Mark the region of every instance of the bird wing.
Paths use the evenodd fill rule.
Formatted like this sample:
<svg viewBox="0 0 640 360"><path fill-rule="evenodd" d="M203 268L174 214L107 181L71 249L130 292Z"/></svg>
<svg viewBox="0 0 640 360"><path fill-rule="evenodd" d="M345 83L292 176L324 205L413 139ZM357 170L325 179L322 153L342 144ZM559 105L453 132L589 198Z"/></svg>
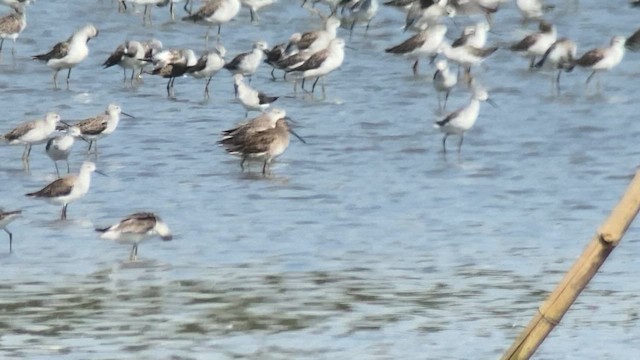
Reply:
<svg viewBox="0 0 640 360"><path fill-rule="evenodd" d="M201 56L196 64L187 68L187 72L190 73L196 72L205 69L205 68L207 64L208 55L206 54Z"/></svg>
<svg viewBox="0 0 640 360"><path fill-rule="evenodd" d="M299 50L303 50L308 48L318 39L319 35L319 31L313 31L309 32L303 33L300 39L296 44Z"/></svg>
<svg viewBox="0 0 640 360"><path fill-rule="evenodd" d="M419 33L409 38L400 44L391 48L385 49L385 52L390 53L399 54L403 54L411 52L422 45L426 41L426 37L424 33Z"/></svg>
<svg viewBox="0 0 640 360"><path fill-rule="evenodd" d="M104 115L100 115L95 117L86 119L78 122L75 126L79 127L83 135L97 135L103 132L107 127L108 118Z"/></svg>
<svg viewBox="0 0 640 360"><path fill-rule="evenodd" d="M640 29L634 33L626 40L625 45L629 50L636 51L640 50Z"/></svg>
<svg viewBox="0 0 640 360"><path fill-rule="evenodd" d="M526 51L532 46L536 43L540 35L540 34L535 33L537 34L532 34L527 36L517 43L511 46L509 50L516 51Z"/></svg>
<svg viewBox="0 0 640 360"><path fill-rule="evenodd" d="M304 71L317 68L321 66L321 65L326 59L329 55L329 49L325 49L314 54L306 60L303 64L293 69L286 71Z"/></svg>
<svg viewBox="0 0 640 360"><path fill-rule="evenodd" d="M9 217L14 215L18 215L22 213L22 210L10 211L3 211L1 208L0 211L0 221L4 220Z"/></svg>
<svg viewBox="0 0 640 360"><path fill-rule="evenodd" d="M122 233L143 234L148 232L152 230L155 226L157 221L156 216L152 213L135 213L130 215L117 224L109 228L108 230L118 231Z"/></svg>
<svg viewBox="0 0 640 360"><path fill-rule="evenodd" d="M121 43L116 49L108 58L108 59L102 64L104 68L107 68L116 65L121 62L125 54L125 45Z"/></svg>
<svg viewBox="0 0 640 360"><path fill-rule="evenodd" d="M575 63L580 66L587 67L591 66L601 61L604 57L604 50L599 48L590 50L581 57L577 59Z"/></svg>
<svg viewBox="0 0 640 360"><path fill-rule="evenodd" d="M52 182L39 191L26 194L26 196L44 197L51 198L65 196L70 194L72 190L76 179L76 175L71 175L56 180Z"/></svg>
<svg viewBox="0 0 640 360"><path fill-rule="evenodd" d="M237 69L239 65L244 59L248 54L246 53L242 53L233 58L230 62L224 65L224 68L229 70L233 70Z"/></svg>
<svg viewBox="0 0 640 360"><path fill-rule="evenodd" d="M258 93L259 104L261 105L266 104L270 104L274 102L278 99L278 97L270 96L267 95L261 92Z"/></svg>
<svg viewBox="0 0 640 360"><path fill-rule="evenodd" d="M26 133L35 128L35 122L27 122L20 125L3 136L5 140L10 141L16 140L25 135Z"/></svg>
<svg viewBox="0 0 640 360"><path fill-rule="evenodd" d="M449 114L444 118L440 120L434 123L440 127L444 126L450 122L460 114L463 109L459 109L455 111L454 111Z"/></svg>
<svg viewBox="0 0 640 360"><path fill-rule="evenodd" d="M59 59L63 58L68 54L70 45L69 41L63 41L65 42L60 42L55 45L52 50L47 53L33 56L32 58L38 60L47 61L51 59Z"/></svg>
<svg viewBox="0 0 640 360"><path fill-rule="evenodd" d="M21 17L15 13L4 16L0 19L0 34L14 34L20 32L21 26Z"/></svg>
<svg viewBox="0 0 640 360"><path fill-rule="evenodd" d="M252 154L260 154L269 151L269 146L276 138L278 129L274 128L270 128L265 130L254 133L250 136L247 136L242 139L244 141L236 141L226 148L228 152L238 152L249 155Z"/></svg>
<svg viewBox="0 0 640 360"><path fill-rule="evenodd" d="M476 56L483 58L487 57L496 51L499 48L495 47L481 48L470 47L471 49L471 53Z"/></svg>

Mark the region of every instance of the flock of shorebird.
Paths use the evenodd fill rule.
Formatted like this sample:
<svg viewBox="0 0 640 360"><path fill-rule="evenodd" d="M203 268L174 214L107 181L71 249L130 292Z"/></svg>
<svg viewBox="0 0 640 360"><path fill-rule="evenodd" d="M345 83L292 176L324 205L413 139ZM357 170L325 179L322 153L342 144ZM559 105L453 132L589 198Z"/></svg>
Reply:
<svg viewBox="0 0 640 360"><path fill-rule="evenodd" d="M340 67L345 59L346 40L337 36L340 26L348 28L350 39L356 24L366 24L365 35L379 8L378 0L305 0L301 3L324 20L322 29L294 33L285 41L270 48L265 41L256 41L251 50L226 60L226 51L221 42L222 26L236 17L242 6L249 8L252 21L258 21L258 10L271 4L274 0L202 0L199 8L193 10L195 0L185 0L183 9L187 13L181 21L206 25L205 42L208 48L210 29L217 27L216 44L198 58L192 49L163 49L163 44L157 39L146 41L128 40L118 46L103 63L104 68L116 66L123 68L123 83L138 84L144 74L156 75L168 79L166 89L168 97L175 97L174 83L177 78L185 76L206 80L204 91L205 100L209 98L209 85L213 77L224 68L232 74L236 99L245 110L245 118L252 111L260 112L259 116L249 119L222 133L219 143L226 151L241 158L240 165L243 171L247 161L262 161L262 174L268 175L270 162L287 149L291 134L306 142L291 129L292 122L283 109L269 108L279 97L268 95L251 87L251 79L263 62L271 67L271 76L276 80L275 70L283 70L285 81L290 73L294 79L294 93L300 79L302 89L313 94L320 79L323 95L325 91L324 77ZM408 40L384 50L389 54L400 55L413 60L413 75L418 74L420 60L427 59L434 63L433 86L438 95L439 111L444 113L449 95L454 88L463 84L470 90L471 98L467 105L445 115L433 125L443 133L442 146L446 154L446 139L453 134L459 137L458 150L460 154L465 132L473 127L479 115L481 101L493 104L488 92L472 73L472 69L498 50L498 46L486 46L493 16L507 0L391 0L383 4L406 11L405 31L416 31ZM552 80L556 91L560 92L560 74L573 70L577 66L592 70L586 81L587 86L597 73L612 69L621 62L626 49L640 51L640 30L628 37L614 35L609 46L590 50L578 57L576 43L568 38L558 37L556 27L544 19L545 13L553 8L539 0L515 0L524 22L536 21L540 29L505 47L527 58L530 70L543 69L558 71ZM97 140L114 132L122 115L132 117L115 104L110 104L103 113L72 124L62 121L59 114L47 113L44 118L23 123L3 135L2 139L10 144L25 144L23 160L27 165L32 145L46 143L45 151L55 164L56 175L61 176L57 161L65 161L70 173L69 154L77 139L89 142L88 151L98 153ZM57 43L48 52L32 57L42 61L53 70L53 87L58 87L57 75L62 70L67 70L66 83L69 88L72 69L88 57L90 40L100 34L96 26L89 24L75 31L67 40ZM144 212L132 214L111 227L96 229L103 238L134 243L129 258L135 261L139 241L155 236L171 240L170 228L154 213ZM68 204L83 197L89 190L92 172L97 172L95 162L85 161L77 174L63 176L39 190L25 195L62 205L60 220L66 220ZM9 5L13 11L0 18L0 56L5 39L13 40L12 54L15 59L15 42L26 26L26 9L31 0L0 0L0 4ZM175 21L175 5L182 0L118 0L118 11L125 12L132 6L144 6L143 25L151 24L153 7L169 6L171 19ZM465 27L459 38L450 43L446 40L447 26L442 23L445 18L473 14L483 14L487 20ZM22 212L0 210L0 227L7 232L12 251L12 233L5 227ZM328 5L329 14L324 15L314 7L320 3ZM305 80L314 80L310 90L305 89ZM457 73L450 68L450 62L458 65Z"/></svg>

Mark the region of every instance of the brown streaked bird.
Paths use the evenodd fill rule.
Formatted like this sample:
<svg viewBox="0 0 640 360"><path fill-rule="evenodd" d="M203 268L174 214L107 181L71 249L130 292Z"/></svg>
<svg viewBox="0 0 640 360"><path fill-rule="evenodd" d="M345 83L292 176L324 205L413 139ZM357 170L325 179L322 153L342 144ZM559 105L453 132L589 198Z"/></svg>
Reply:
<svg viewBox="0 0 640 360"><path fill-rule="evenodd" d="M197 64L198 60L193 50L189 49L181 49L177 50L166 50L159 53L154 57L154 62L155 66L151 73L153 75L158 75L169 79L166 89L168 97L175 97L173 86L176 78L181 76L187 73L189 69Z"/></svg>
<svg viewBox="0 0 640 360"><path fill-rule="evenodd" d="M256 117L238 124L233 128L222 131L222 138L218 143L221 145L225 145L225 141L234 137L237 141L240 139L254 134L261 131L274 128L277 120L286 116L286 111L282 109L274 108Z"/></svg>
<svg viewBox="0 0 640 360"><path fill-rule="evenodd" d="M303 139L289 128L286 117L281 117L275 121L275 125L272 127L264 123L260 127L256 126L257 122L252 123L248 123L237 128L225 131L226 135L218 142L224 147L229 154L242 156L241 167L244 171L244 163L248 160L263 160L262 174L266 175L270 164L273 159L283 153L289 145L289 132L305 143Z"/></svg>
<svg viewBox="0 0 640 360"><path fill-rule="evenodd" d="M430 26L396 46L386 49L385 52L395 54L404 55L415 61L412 69L414 76L418 76L418 68L419 60L423 57L429 57L432 63L437 55L437 50L442 42L447 31L447 27L441 24Z"/></svg>
<svg viewBox="0 0 640 360"><path fill-rule="evenodd" d="M616 66L621 62L624 56L626 39L622 36L615 36L611 39L610 46L603 48L598 48L590 50L575 61L575 65L582 67L591 69L592 71L586 81L586 87L597 72L607 71Z"/></svg>
<svg viewBox="0 0 640 360"><path fill-rule="evenodd" d="M3 229L9 236L9 244L10 254L12 251L12 242L13 234L7 229L7 225L21 215L22 210L9 211L5 211L0 207L0 229Z"/></svg>
<svg viewBox="0 0 640 360"><path fill-rule="evenodd" d="M155 236L160 236L163 241L170 241L173 237L169 227L164 223L160 217L153 213L147 212L140 212L129 215L118 223L105 228L95 228L96 231L102 233L100 237L104 239L120 242L125 242L134 243L129 258L130 261L137 261L138 245L139 243Z"/></svg>
<svg viewBox="0 0 640 360"><path fill-rule="evenodd" d="M89 189L91 181L91 175L96 169L95 163L86 161L81 165L80 172L76 175L70 175L57 179L38 191L26 194L25 196L43 199L55 204L59 204L63 205L60 220L66 220L67 216L67 208L68 204L85 196Z"/></svg>
<svg viewBox="0 0 640 360"><path fill-rule="evenodd" d="M15 45L17 39L26 26L26 14L23 5L12 5L13 13L0 17L0 54L1 54L3 43L6 38L13 40L12 55L15 62Z"/></svg>
<svg viewBox="0 0 640 360"><path fill-rule="evenodd" d="M626 48L631 51L640 51L640 29L635 32L629 37L627 39L625 45Z"/></svg>
<svg viewBox="0 0 640 360"><path fill-rule="evenodd" d="M530 59L529 69L534 68L536 57L543 56L548 49L553 45L557 38L555 26L545 21L541 21L539 25L539 31L535 33L528 35L518 42L510 47L510 50L521 54Z"/></svg>
<svg viewBox="0 0 640 360"><path fill-rule="evenodd" d="M120 107L116 104L109 104L107 107L105 112L96 116L82 120L73 126L80 128L81 135L85 140L89 141L89 147L87 151L89 153L91 150L93 145L95 144L94 150L97 155L98 149L97 140L109 135L115 131L119 123L121 114L135 119L135 117L122 111Z"/></svg>
<svg viewBox="0 0 640 360"><path fill-rule="evenodd" d="M40 119L24 123L20 125L4 135L2 138L12 144L25 144L25 149L22 157L23 161L28 162L28 158L33 144L38 144L46 142L49 137L56 129L57 124L60 120L60 115L50 112L45 115L44 119Z"/></svg>
<svg viewBox="0 0 640 360"><path fill-rule="evenodd" d="M47 65L54 70L53 80L54 84L54 88L57 88L57 76L59 71L63 69L68 69L67 79L66 77L67 87L69 86L69 82L71 69L87 58L89 51L87 44L90 40L98 35L98 31L91 23L78 30L69 38L65 41L57 43L49 52L33 56L31 59L45 61Z"/></svg>

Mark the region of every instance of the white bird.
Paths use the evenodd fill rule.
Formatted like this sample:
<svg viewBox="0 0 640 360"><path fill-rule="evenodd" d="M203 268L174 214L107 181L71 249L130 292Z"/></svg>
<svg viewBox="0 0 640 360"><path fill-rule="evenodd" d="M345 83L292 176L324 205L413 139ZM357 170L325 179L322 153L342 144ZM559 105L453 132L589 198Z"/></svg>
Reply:
<svg viewBox="0 0 640 360"><path fill-rule="evenodd" d="M263 41L259 41L254 43L252 51L246 53L242 53L234 57L231 61L224 65L224 68L228 70L233 74L241 74L245 76L250 76L254 74L261 63L263 58L268 47L267 43Z"/></svg>
<svg viewBox="0 0 640 360"><path fill-rule="evenodd" d="M205 38L205 41L208 45L209 31L212 26L218 26L217 38L219 41L220 37L221 26L228 22L238 14L241 4L239 0L212 0L210 1L206 1L198 11L188 16L182 18L183 21L190 21L196 23L207 25L208 27Z"/></svg>
<svg viewBox="0 0 640 360"><path fill-rule="evenodd" d="M550 5L544 5L542 0L516 0L516 5L522 16L524 21L535 20L542 18L545 12L554 8L554 6Z"/></svg>
<svg viewBox="0 0 640 360"><path fill-rule="evenodd" d="M78 175L70 175L57 179L38 191L26 194L25 196L43 199L55 204L59 204L63 205L61 213L61 220L66 220L67 216L67 208L68 204L85 196L89 189L91 181L91 175L96 169L94 162L84 162L81 167Z"/></svg>
<svg viewBox="0 0 640 360"><path fill-rule="evenodd" d="M214 75L225 66L225 62L224 57L226 53L225 49L222 45L218 45L215 49L206 53L201 56L195 65L188 67L187 72L193 77L198 79L207 78L204 91L205 100L209 98L209 85Z"/></svg>
<svg viewBox="0 0 640 360"><path fill-rule="evenodd" d="M128 242L133 244L129 259L131 261L137 261L138 244L145 240L149 239L155 236L159 236L164 241L168 241L172 240L172 234L167 224L163 222L160 217L153 213L145 212L130 214L118 223L105 228L96 228L95 231L103 233L99 236L104 239L120 242Z"/></svg>
<svg viewBox="0 0 640 360"><path fill-rule="evenodd" d="M551 70L558 70L557 77L551 79L554 83L556 90L559 91L560 85L560 78L562 71L569 71L573 69L577 51L577 44L569 39L567 38L561 38L555 42L546 52L541 59L534 67Z"/></svg>
<svg viewBox="0 0 640 360"><path fill-rule="evenodd" d="M496 47L478 48L468 45L453 47L444 40L438 49L438 53L443 53L447 59L465 68L465 76L467 81L471 81L470 75L471 67L476 64L480 63L489 56L495 52L498 48Z"/></svg>
<svg viewBox="0 0 640 360"><path fill-rule="evenodd" d="M123 82L126 82L126 70L130 69L132 70L130 82L133 84L134 77L142 68L146 64L145 57L145 50L141 42L137 41L127 41L124 43L119 45L103 64L103 68L108 68L118 64L123 70Z"/></svg>
<svg viewBox="0 0 640 360"><path fill-rule="evenodd" d="M430 26L396 46L386 49L385 52L395 54L403 55L415 61L413 67L413 73L415 77L418 73L418 68L419 60L424 57L429 57L433 60L436 56L438 47L442 44L445 35L447 31L447 27L444 25L439 24Z"/></svg>
<svg viewBox="0 0 640 360"><path fill-rule="evenodd" d="M12 55L15 61L15 45L17 39L26 26L26 14L22 5L12 5L13 13L0 17L0 55L1 53L3 44L5 39L9 39L13 40Z"/></svg>
<svg viewBox="0 0 640 360"><path fill-rule="evenodd" d="M248 7L250 11L251 21L256 23L259 19L258 15L258 11L262 8L273 4L275 0L240 0L242 6Z"/></svg>
<svg viewBox="0 0 640 360"><path fill-rule="evenodd" d="M413 27L418 28L425 24L428 26L430 25L437 24L443 16L453 17L456 13L455 9L447 4L447 0L420 0L412 3L412 4L407 13L404 30L407 30Z"/></svg>
<svg viewBox="0 0 640 360"><path fill-rule="evenodd" d="M444 153L446 153L446 140L449 135L456 135L460 137L458 145L458 153L460 153L464 135L465 132L472 128L478 118L480 106L480 102L489 101L493 104L489 99L487 91L483 89L474 88L471 100L468 105L448 114L447 116L442 119L435 122L434 127L445 134L442 141L443 149Z"/></svg>
<svg viewBox="0 0 640 360"><path fill-rule="evenodd" d="M109 104L107 107L105 112L96 116L82 120L73 125L79 129L83 138L89 141L89 147L87 152L90 152L93 145L95 144L94 150L97 155L98 149L97 140L109 135L115 131L119 123L121 114L133 118L133 116L123 112L119 106L115 104Z"/></svg>
<svg viewBox="0 0 640 360"><path fill-rule="evenodd" d="M376 16L379 6L378 0L358 0L354 5L349 8L349 14L348 18L351 20L350 33L350 38L351 38L355 25L360 22L366 23L365 35L369 28L372 19Z"/></svg>
<svg viewBox="0 0 640 360"><path fill-rule="evenodd" d="M341 26L341 21L334 17L330 17L325 21L324 28L325 29L306 32L302 34L298 33L295 33L291 35L288 48L295 45L300 51L306 50L311 54L324 49L328 46L330 41L336 38L337 34L337 29Z"/></svg>
<svg viewBox="0 0 640 360"><path fill-rule="evenodd" d="M89 49L87 45L88 41L98 35L98 31L93 25L89 24L78 30L67 40L56 44L51 51L47 53L33 56L32 58L37 60L46 61L47 66L51 67L54 71L53 79L54 85L57 89L57 75L60 70L64 69L68 69L67 82L68 87L71 70L81 62L86 59L89 53Z"/></svg>
<svg viewBox="0 0 640 360"><path fill-rule="evenodd" d="M75 138L81 136L80 128L76 126L68 127L66 134L55 137L48 140L45 149L48 156L53 160L56 170L57 176L60 177L59 169L57 165L57 161L65 161L67 165L67 173L70 173L70 168L68 158L75 140Z"/></svg>
<svg viewBox="0 0 640 360"><path fill-rule="evenodd" d="M529 69L533 68L536 62L536 57L543 56L546 52L553 44L557 39L556 29L555 26L545 21L541 21L539 25L539 32L528 35L518 42L510 47L511 50L515 52L520 53L524 56L530 59Z"/></svg>
<svg viewBox="0 0 640 360"><path fill-rule="evenodd" d="M316 79L312 85L312 94L318 81L318 80L341 66L344 60L344 53L345 41L341 38L336 38L331 41L326 49L316 53L310 57L301 65L292 69L287 70L287 72L301 72L303 80L302 85L303 91L305 79L315 77Z"/></svg>
<svg viewBox="0 0 640 360"><path fill-rule="evenodd" d="M170 50L165 50L160 52L153 58L154 68L150 74L162 76L169 79L166 89L168 97L175 97L173 86L176 78L185 75L190 67L197 65L198 59L192 49L172 49Z"/></svg>
<svg viewBox="0 0 640 360"><path fill-rule="evenodd" d="M38 144L46 142L49 137L56 129L56 127L61 118L58 114L50 112L45 115L44 119L40 119L24 123L4 135L3 134L3 139L9 142L9 144L25 144L25 149L22 157L23 161L28 162L28 158L33 144Z"/></svg>
<svg viewBox="0 0 640 360"><path fill-rule="evenodd" d="M5 211L0 207L0 229L3 229L9 236L10 254L12 251L12 241L13 235L7 228L8 224L14 220L21 215L22 211L21 210L9 211Z"/></svg>
<svg viewBox="0 0 640 360"><path fill-rule="evenodd" d="M462 46L466 45L477 48L481 48L485 47L487 39L487 34L490 29L489 23L484 22L479 22L474 25L468 26L464 28L461 36L452 43L452 47Z"/></svg>
<svg viewBox="0 0 640 360"><path fill-rule="evenodd" d="M587 52L575 61L575 65L582 67L591 69L592 71L586 81L586 86L597 72L607 71L618 65L622 60L624 56L626 39L622 36L614 36L611 40L609 47L592 49Z"/></svg>
<svg viewBox="0 0 640 360"><path fill-rule="evenodd" d="M443 59L436 62L436 67L437 69L433 77L433 85L435 89L438 93L438 100L439 108L441 111L445 109L448 98L452 89L456 86L457 82L457 75L452 73L449 68L447 61ZM441 104L441 93L444 92L445 94L444 105Z"/></svg>
<svg viewBox="0 0 640 360"><path fill-rule="evenodd" d="M277 97L269 96L252 88L243 81L244 77L240 74L236 74L234 77L234 84L235 94L241 105L245 108L246 112L245 117L248 116L249 111L264 111L274 102L279 98Z"/></svg>

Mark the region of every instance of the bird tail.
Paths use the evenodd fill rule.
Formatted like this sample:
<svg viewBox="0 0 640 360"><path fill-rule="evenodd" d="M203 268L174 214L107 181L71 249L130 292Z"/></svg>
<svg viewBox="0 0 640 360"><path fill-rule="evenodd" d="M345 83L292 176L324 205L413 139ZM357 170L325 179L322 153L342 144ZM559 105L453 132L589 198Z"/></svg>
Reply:
<svg viewBox="0 0 640 360"><path fill-rule="evenodd" d="M108 231L110 227L105 227L107 228L95 228L94 230L97 232L104 233Z"/></svg>
<svg viewBox="0 0 640 360"><path fill-rule="evenodd" d="M182 18L182 21L189 21L196 22L203 19L202 18L199 13L194 13L196 14L193 14L186 16Z"/></svg>
<svg viewBox="0 0 640 360"><path fill-rule="evenodd" d="M32 56L32 60L48 61L50 58L49 54L48 53L46 54L41 54Z"/></svg>

